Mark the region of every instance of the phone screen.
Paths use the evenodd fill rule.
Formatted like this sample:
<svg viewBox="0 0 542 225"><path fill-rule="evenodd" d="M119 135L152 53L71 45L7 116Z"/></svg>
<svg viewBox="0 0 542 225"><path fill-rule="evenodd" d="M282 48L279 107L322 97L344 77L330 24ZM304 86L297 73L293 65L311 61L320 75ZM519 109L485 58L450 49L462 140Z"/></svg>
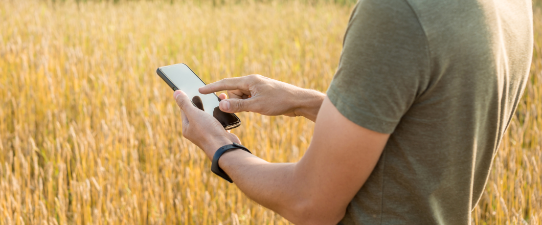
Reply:
<svg viewBox="0 0 542 225"><path fill-rule="evenodd" d="M214 93L208 94L200 94L198 88L205 86L205 84L186 64L176 64L158 68L157 72L170 86L174 90L179 89L186 93L194 105L217 119L222 124L225 129L231 129L239 126L240 120L234 114L222 112L219 108L219 103L220 99Z"/></svg>

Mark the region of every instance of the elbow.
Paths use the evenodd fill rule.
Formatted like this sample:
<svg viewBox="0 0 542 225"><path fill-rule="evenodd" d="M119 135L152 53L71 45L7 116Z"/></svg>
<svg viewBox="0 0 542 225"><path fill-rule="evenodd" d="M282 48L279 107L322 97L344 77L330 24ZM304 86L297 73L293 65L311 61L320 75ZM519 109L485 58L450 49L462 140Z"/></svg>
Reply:
<svg viewBox="0 0 542 225"><path fill-rule="evenodd" d="M292 209L291 222L298 225L319 225L338 224L344 216L346 212L346 206L334 206L330 204L320 202L310 201L304 201L299 203Z"/></svg>

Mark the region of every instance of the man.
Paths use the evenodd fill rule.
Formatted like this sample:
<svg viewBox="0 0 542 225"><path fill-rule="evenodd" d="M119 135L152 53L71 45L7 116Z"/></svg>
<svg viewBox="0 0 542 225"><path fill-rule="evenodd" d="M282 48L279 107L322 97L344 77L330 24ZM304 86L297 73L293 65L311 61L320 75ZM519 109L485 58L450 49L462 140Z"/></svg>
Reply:
<svg viewBox="0 0 542 225"><path fill-rule="evenodd" d="M269 115L303 116L316 122L312 143L298 163L269 163L243 150L231 150L221 155L218 165L248 197L297 224L470 224L472 210L483 192L493 157L501 139L513 115L527 81L532 51L532 21L531 2L524 0L468 0L446 1L406 0L361 0L353 11L346 34L339 67L326 95L259 76L224 79L199 89L205 94L227 89L229 98L221 94L220 110L227 112L249 111ZM195 107L183 92L176 91L175 98L183 113L183 135L197 145L212 159L218 149L226 145L240 142L238 138L224 130L218 121Z"/></svg>

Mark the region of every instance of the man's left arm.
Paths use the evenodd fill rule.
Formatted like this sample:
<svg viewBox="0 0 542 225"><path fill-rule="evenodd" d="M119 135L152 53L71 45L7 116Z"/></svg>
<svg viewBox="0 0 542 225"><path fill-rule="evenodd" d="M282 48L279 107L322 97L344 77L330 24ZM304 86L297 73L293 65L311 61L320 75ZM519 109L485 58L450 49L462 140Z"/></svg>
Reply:
<svg viewBox="0 0 542 225"><path fill-rule="evenodd" d="M220 158L219 165L232 179L239 189L256 202L278 213L295 224L327 224L338 223L345 213L347 205L363 185L373 170L390 135L384 134L366 129L352 122L342 115L326 97L316 119L315 130L310 146L300 161L296 163L270 163L251 154L240 150L229 151ZM203 120L208 115L189 104L183 104L188 98L175 96L183 112L183 121L191 121L189 126L198 126L198 120ZM212 144L199 143L210 159L218 147L232 143L227 140L221 139ZM188 139L193 139L206 134L197 134L192 131L185 131L183 122L183 132L190 133Z"/></svg>

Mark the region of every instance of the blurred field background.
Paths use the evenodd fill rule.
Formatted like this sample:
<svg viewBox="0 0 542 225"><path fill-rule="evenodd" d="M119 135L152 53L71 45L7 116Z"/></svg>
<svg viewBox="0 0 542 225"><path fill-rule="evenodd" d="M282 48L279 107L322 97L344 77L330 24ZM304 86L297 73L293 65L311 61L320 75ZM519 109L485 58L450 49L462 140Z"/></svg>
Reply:
<svg viewBox="0 0 542 225"><path fill-rule="evenodd" d="M289 224L283 218L249 200L234 186L211 174L209 162L200 150L181 137L180 112L172 98L172 91L155 73L156 67L177 63L186 63L206 82L256 73L304 87L325 92L338 64L343 36L353 4L351 0L335 1L161 1L113 1L109 2L77 1L0 0L0 224ZM542 224L542 43L542 14L538 5L535 9L535 42L533 63L529 82L522 100L495 159L486 189L472 216L475 224ZM256 155L272 162L289 162L299 160L311 139L313 123L300 118L266 117L248 113L241 113L242 126L234 131Z"/></svg>

